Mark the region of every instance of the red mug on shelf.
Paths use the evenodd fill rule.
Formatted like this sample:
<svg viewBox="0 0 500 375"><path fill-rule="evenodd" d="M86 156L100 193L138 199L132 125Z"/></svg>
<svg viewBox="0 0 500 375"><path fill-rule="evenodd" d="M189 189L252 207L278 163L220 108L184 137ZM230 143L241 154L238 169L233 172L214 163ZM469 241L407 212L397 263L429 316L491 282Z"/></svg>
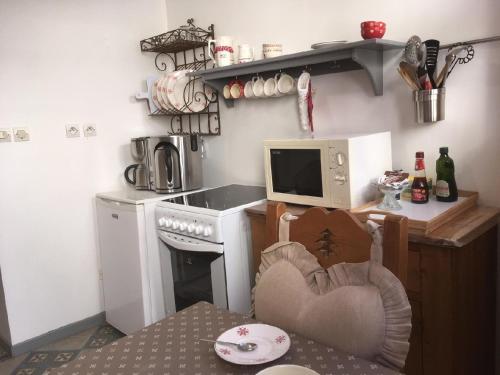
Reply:
<svg viewBox="0 0 500 375"><path fill-rule="evenodd" d="M386 29L386 25L384 22L380 21L365 21L361 23L361 36L365 39L381 38L384 36Z"/></svg>

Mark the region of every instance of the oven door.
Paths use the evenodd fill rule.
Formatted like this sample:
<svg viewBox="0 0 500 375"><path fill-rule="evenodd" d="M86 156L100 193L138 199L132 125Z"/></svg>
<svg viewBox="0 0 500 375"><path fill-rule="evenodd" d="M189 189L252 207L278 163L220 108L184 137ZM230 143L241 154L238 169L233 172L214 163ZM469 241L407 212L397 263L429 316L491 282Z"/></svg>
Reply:
<svg viewBox="0 0 500 375"><path fill-rule="evenodd" d="M224 263L223 245L209 242L189 237L162 231L159 231L160 245L160 256L162 279L164 293L165 313L169 315L201 301L209 302L223 308L227 308L227 302L226 283Z"/></svg>

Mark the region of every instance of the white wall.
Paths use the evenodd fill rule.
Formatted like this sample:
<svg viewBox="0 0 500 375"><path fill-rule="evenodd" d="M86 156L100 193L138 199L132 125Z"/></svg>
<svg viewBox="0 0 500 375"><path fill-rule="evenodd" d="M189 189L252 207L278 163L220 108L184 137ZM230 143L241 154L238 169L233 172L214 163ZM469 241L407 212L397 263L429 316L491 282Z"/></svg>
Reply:
<svg viewBox="0 0 500 375"><path fill-rule="evenodd" d="M0 271L0 339L3 343L7 344L11 343L10 331L6 304L4 292L1 270Z"/></svg>
<svg viewBox="0 0 500 375"><path fill-rule="evenodd" d="M13 345L57 328L99 313L103 310L98 270L98 258L95 230L93 197L96 192L117 189L123 185L121 174L125 166L131 162L128 147L130 137L163 133L163 119L152 120L146 116L145 104L136 102L132 97L142 86L147 74L155 71L152 55L140 53L139 40L166 31L165 0L96 0L74 1L52 0L5 0L0 4L0 127L29 126L32 141L23 143L0 143L0 259ZM65 123L96 123L98 136L94 138L65 139Z"/></svg>
<svg viewBox="0 0 500 375"><path fill-rule="evenodd" d="M318 136L336 132L391 130L393 135L393 152L394 168L413 169L415 150L425 150L428 173L433 176L439 146L450 146L450 155L455 159L457 180L460 188L479 191L481 203L500 207L500 176L498 148L500 144L500 42L476 46L476 57L469 64L456 67L447 83L446 120L433 125L419 125L415 124L410 91L396 73L397 58L389 59L385 71L385 93L383 97L374 97L367 75L362 71L315 77L314 117ZM238 41L254 45L257 51L263 42L283 42L285 53L307 50L312 43L338 39L359 40L359 23L364 20L384 20L387 24L386 39L405 41L413 34L419 34L423 39L436 38L445 43L472 39L500 34L500 24L496 19L500 13L500 2L496 0L478 0L473 4L466 0L423 1L416 5L394 0L371 2L356 0L350 2L325 0L267 0L241 1L213 0L208 2L200 0L179 1L167 0L168 24L170 28L183 24L188 17L194 17L197 24L204 27L214 22L216 35L232 35ZM221 122L222 136L207 141L208 156L204 171L207 184L216 185L229 182L264 184L262 140L269 137L301 137L294 97L276 99L240 101L231 110L221 105Z"/></svg>

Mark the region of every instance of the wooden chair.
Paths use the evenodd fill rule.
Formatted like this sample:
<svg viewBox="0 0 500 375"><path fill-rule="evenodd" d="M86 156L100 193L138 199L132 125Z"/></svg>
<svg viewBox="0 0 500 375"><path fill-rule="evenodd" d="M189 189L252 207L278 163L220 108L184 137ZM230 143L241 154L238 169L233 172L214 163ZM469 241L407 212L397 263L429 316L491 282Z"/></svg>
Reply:
<svg viewBox="0 0 500 375"><path fill-rule="evenodd" d="M291 220L287 220L280 240L280 223L282 215L288 211L284 203L268 202L266 221L266 236L267 248L262 254L254 291L255 315L258 320L298 333L322 343L396 369L404 367L409 348L409 338L411 331L411 308L404 288L407 274L408 240L408 219L402 216L386 215L379 223L383 225L383 238L372 236L369 230L378 231L363 223L372 218L369 213L353 213L343 210L330 211L317 207L311 208ZM380 247L382 247L382 266L378 261L372 262L372 252L380 257ZM282 240L287 234L289 242ZM371 247L375 240L377 246Z"/></svg>
<svg viewBox="0 0 500 375"><path fill-rule="evenodd" d="M326 269L332 265L343 262L352 263L357 263L369 260L372 238L363 224L368 220L370 212L353 213L343 210L335 210L331 211L318 207L308 209L295 220L290 221L289 237L291 241L298 242L304 245L308 251L315 255L322 267ZM404 216L392 215L386 215L383 220L373 220L383 224L383 265L399 278L402 284L406 286L408 255L408 219ZM278 242L280 217L288 210L285 203L269 201L267 206L266 227L266 247Z"/></svg>

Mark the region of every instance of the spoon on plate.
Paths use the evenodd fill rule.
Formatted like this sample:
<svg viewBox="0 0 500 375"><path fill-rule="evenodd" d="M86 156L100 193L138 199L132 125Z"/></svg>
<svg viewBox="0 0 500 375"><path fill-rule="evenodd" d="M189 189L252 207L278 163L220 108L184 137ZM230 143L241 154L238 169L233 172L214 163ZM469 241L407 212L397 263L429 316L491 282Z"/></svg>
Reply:
<svg viewBox="0 0 500 375"><path fill-rule="evenodd" d="M228 345L236 347L238 350L246 352L252 351L256 349L258 344L250 342L236 343L229 342L216 340L202 339L197 339L200 341L211 342L226 346Z"/></svg>

